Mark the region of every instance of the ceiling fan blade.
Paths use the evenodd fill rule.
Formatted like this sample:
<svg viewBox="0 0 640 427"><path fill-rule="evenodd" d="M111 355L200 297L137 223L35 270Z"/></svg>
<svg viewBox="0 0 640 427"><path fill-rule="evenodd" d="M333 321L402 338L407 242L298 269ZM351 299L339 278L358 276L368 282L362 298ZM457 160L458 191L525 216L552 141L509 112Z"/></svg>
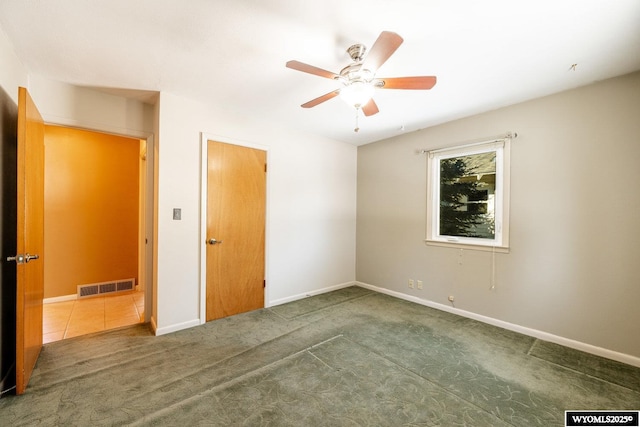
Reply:
<svg viewBox="0 0 640 427"><path fill-rule="evenodd" d="M301 107L306 108L311 108L319 104L335 97L340 94L340 90L339 89L316 98L301 105Z"/></svg>
<svg viewBox="0 0 640 427"><path fill-rule="evenodd" d="M361 108L365 116L370 116L378 113L379 111L378 107L372 97L366 104L362 107Z"/></svg>
<svg viewBox="0 0 640 427"><path fill-rule="evenodd" d="M436 84L437 78L434 76L417 76L413 77L384 78L375 79L382 82L383 86L376 86L382 89L405 89L424 90L431 89Z"/></svg>
<svg viewBox="0 0 640 427"><path fill-rule="evenodd" d="M332 72L310 65L298 61L293 60L286 62L286 67L296 70L331 79L335 79L339 77L338 75Z"/></svg>
<svg viewBox="0 0 640 427"><path fill-rule="evenodd" d="M363 68L372 71L374 74L378 68L384 64L403 42L402 37L393 32L383 31L373 45L363 62Z"/></svg>

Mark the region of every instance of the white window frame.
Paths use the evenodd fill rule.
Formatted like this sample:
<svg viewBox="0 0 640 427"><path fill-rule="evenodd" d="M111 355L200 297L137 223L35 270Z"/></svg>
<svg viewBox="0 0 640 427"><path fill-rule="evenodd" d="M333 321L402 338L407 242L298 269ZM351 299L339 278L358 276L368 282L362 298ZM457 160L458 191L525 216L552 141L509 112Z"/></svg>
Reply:
<svg viewBox="0 0 640 427"><path fill-rule="evenodd" d="M510 157L510 138L503 139L436 150L427 152L427 227L426 244L431 245L470 249L508 252L509 248ZM496 158L495 215L495 239L439 235L440 207L440 161L445 159L483 153L496 152Z"/></svg>

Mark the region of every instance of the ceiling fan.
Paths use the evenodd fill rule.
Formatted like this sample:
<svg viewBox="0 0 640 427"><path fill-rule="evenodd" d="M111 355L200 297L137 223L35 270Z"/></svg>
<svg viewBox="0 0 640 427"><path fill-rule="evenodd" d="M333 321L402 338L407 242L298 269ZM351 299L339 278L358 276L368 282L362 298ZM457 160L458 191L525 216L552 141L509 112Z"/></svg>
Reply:
<svg viewBox="0 0 640 427"><path fill-rule="evenodd" d="M322 103L339 95L350 105L363 112L365 116L370 116L380 112L373 98L375 89L401 89L424 90L431 89L436 83L436 76L397 77L387 78L376 77L377 69L384 64L403 42L403 38L394 32L382 31L365 58L366 47L362 44L355 44L348 48L347 52L354 62L344 68L337 74L317 67L293 60L287 62L286 67L296 70L339 81L342 87L300 105L304 108L310 108Z"/></svg>

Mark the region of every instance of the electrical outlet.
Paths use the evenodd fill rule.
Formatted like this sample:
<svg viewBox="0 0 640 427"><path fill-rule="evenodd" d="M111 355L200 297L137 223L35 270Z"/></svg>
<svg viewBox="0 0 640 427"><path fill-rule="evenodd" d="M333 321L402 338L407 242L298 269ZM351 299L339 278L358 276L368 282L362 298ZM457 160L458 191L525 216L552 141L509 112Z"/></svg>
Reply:
<svg viewBox="0 0 640 427"><path fill-rule="evenodd" d="M408 285L410 289L411 287L413 290L414 286L414 281L413 279L409 279L408 281Z"/></svg>
<svg viewBox="0 0 640 427"><path fill-rule="evenodd" d="M448 298L449 301L453 303L454 301L454 296L452 295L451 294Z"/></svg>
<svg viewBox="0 0 640 427"><path fill-rule="evenodd" d="M423 282L421 280L417 280L417 289L422 290L423 288Z"/></svg>

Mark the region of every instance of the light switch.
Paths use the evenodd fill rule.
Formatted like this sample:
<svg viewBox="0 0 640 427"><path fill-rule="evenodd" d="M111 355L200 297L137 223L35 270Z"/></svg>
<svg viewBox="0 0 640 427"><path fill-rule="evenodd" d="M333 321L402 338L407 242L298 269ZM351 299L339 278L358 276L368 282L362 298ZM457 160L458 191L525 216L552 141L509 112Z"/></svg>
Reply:
<svg viewBox="0 0 640 427"><path fill-rule="evenodd" d="M173 220L181 220L181 209L179 208L174 208L173 211Z"/></svg>

